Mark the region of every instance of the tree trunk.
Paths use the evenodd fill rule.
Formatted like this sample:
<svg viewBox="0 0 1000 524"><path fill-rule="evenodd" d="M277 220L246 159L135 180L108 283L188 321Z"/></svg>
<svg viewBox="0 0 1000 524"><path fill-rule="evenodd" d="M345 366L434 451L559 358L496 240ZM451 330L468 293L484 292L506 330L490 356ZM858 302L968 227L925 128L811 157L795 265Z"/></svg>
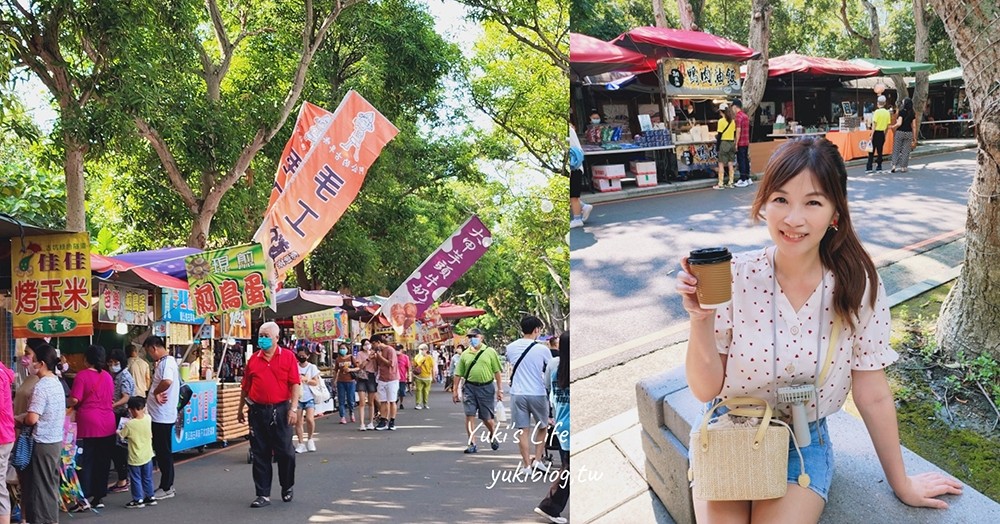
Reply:
<svg viewBox="0 0 1000 524"><path fill-rule="evenodd" d="M203 208L203 211L193 218L191 231L186 242L186 246L201 249L206 247L212 220L214 217L214 213L206 213Z"/></svg>
<svg viewBox="0 0 1000 524"><path fill-rule="evenodd" d="M76 232L86 232L84 158L87 148L85 141L78 140L67 131L63 131L63 139L65 151L64 171L66 182L66 230Z"/></svg>
<svg viewBox="0 0 1000 524"><path fill-rule="evenodd" d="M696 21L694 10L690 1L691 0L677 0L681 28L685 30L700 30Z"/></svg>
<svg viewBox="0 0 1000 524"><path fill-rule="evenodd" d="M295 274L299 289L304 290L313 290L312 284L306 272L304 262L300 262L294 266Z"/></svg>
<svg viewBox="0 0 1000 524"><path fill-rule="evenodd" d="M996 360L1000 359L1000 278L1000 264L995 263L1000 249L1000 86L995 79L1000 78L1000 49L995 44L993 23L1000 17L1000 7L995 0L968 0L959 4L948 0L929 0L930 4L941 18L963 69L969 106L976 124L976 137L978 144L977 171L970 190L966 229L966 254L961 274L942 307L937 326L937 339L940 346L951 354L962 352L968 357L986 353Z"/></svg>
<svg viewBox="0 0 1000 524"><path fill-rule="evenodd" d="M929 54L929 45L928 14L924 0L913 0L915 29L914 58L915 62L927 62ZM915 136L919 136L920 125L924 111L929 89L928 77L929 71L916 72L913 96L914 111L917 117L914 123Z"/></svg>
<svg viewBox="0 0 1000 524"><path fill-rule="evenodd" d="M652 0L652 5L654 17L655 25L657 27L668 27L665 11L663 5L663 0Z"/></svg>
<svg viewBox="0 0 1000 524"><path fill-rule="evenodd" d="M770 30L769 25L772 8L769 4L769 0L753 0L749 37L749 47L761 53L759 58L747 62L747 75L743 84L742 91L743 111L750 116L752 126L755 120L753 116L762 99L766 84L768 71L769 45Z"/></svg>

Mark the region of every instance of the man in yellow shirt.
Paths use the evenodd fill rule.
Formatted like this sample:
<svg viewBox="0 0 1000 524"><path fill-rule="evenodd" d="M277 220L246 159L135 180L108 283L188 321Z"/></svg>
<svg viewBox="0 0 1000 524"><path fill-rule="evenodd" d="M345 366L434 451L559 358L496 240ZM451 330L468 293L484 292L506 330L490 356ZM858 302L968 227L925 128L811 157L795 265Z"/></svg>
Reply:
<svg viewBox="0 0 1000 524"><path fill-rule="evenodd" d="M876 171L881 172L883 171L882 165L883 151L886 135L886 131L890 123L891 117L889 111L885 109L886 97L880 95L877 99L877 108L873 115L873 130L871 138L872 146L872 151L869 152L866 168L866 174L873 174L873 161L877 153L876 167Z"/></svg>
<svg viewBox="0 0 1000 524"><path fill-rule="evenodd" d="M414 365L415 387L415 410L426 409L429 407L427 402L434 370L433 363L433 359L429 351L429 346L421 343L418 347L418 352L413 361Z"/></svg>

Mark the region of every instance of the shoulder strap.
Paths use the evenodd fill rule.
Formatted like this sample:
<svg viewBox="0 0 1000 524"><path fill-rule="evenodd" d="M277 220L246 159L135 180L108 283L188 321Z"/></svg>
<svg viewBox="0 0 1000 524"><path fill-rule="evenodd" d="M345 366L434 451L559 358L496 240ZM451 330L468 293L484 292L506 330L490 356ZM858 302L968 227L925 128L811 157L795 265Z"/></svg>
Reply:
<svg viewBox="0 0 1000 524"><path fill-rule="evenodd" d="M485 347L478 351L476 356L470 365L467 369L465 379L470 375L472 370L481 356L485 353L486 349Z"/></svg>
<svg viewBox="0 0 1000 524"><path fill-rule="evenodd" d="M832 363L832 360L836 358L836 346L839 338L841 327L840 317L835 315L827 357L825 360L823 367L818 377L816 385L817 391L824 384L826 376Z"/></svg>
<svg viewBox="0 0 1000 524"><path fill-rule="evenodd" d="M537 341L533 341L521 355L518 359L513 368L511 373L510 382L511 387L512 385L513 379L516 372L520 363L531 350L533 346L539 343Z"/></svg>

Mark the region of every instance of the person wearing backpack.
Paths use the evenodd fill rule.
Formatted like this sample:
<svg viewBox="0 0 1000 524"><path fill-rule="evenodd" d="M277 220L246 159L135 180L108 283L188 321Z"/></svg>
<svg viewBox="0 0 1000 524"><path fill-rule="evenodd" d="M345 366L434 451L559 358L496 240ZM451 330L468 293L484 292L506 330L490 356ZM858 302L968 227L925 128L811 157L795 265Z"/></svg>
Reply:
<svg viewBox="0 0 1000 524"><path fill-rule="evenodd" d="M506 349L506 358L512 366L510 391L512 402L511 413L514 426L520 434L518 443L523 465L522 473L530 476L532 468L546 473L550 467L540 460L544 454L545 429L548 425L549 406L545 382L545 368L551 357L550 349L537 339L542 335L543 322L535 316L527 316L521 319L522 337L508 345ZM536 443L534 458L531 454L531 443Z"/></svg>
<svg viewBox="0 0 1000 524"><path fill-rule="evenodd" d="M489 440L494 451L499 448L499 443L495 436L496 423L495 414L495 402L503 400L501 369L499 356L496 351L483 344L481 330L473 328L466 332L470 342L470 349L462 354L458 363L453 381L453 402L459 403L459 387L462 391L468 441L468 446L464 453L470 454L478 451L473 432L477 415L487 429ZM464 386L460 383L464 377Z"/></svg>

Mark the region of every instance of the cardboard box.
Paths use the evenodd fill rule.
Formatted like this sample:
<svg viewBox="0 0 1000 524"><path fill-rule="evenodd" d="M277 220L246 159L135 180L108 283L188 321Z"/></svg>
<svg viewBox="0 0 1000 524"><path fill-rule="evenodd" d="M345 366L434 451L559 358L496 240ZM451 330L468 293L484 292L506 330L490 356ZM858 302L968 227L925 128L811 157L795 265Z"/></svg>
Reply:
<svg viewBox="0 0 1000 524"><path fill-rule="evenodd" d="M655 172L651 174L636 174L636 182L639 187L651 187L657 185L657 176Z"/></svg>
<svg viewBox="0 0 1000 524"><path fill-rule="evenodd" d="M602 192L609 192L620 191L622 188L620 178L616 177L617 178L594 177L593 182L596 190Z"/></svg>
<svg viewBox="0 0 1000 524"><path fill-rule="evenodd" d="M629 166L629 171L634 174L656 174L656 161L630 161Z"/></svg>
<svg viewBox="0 0 1000 524"><path fill-rule="evenodd" d="M624 164L607 164L605 165L594 165L592 168L592 174L594 178L625 178L625 168Z"/></svg>

